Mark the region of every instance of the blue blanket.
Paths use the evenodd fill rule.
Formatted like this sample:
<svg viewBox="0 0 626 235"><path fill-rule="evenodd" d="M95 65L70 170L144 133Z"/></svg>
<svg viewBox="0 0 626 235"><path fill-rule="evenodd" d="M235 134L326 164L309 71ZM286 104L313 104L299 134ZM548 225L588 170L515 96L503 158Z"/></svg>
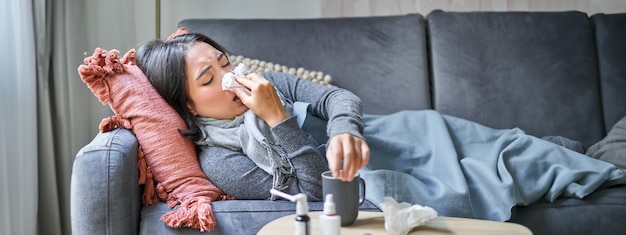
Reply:
<svg viewBox="0 0 626 235"><path fill-rule="evenodd" d="M510 219L512 207L516 205L526 205L541 199L552 201L559 197L574 197L583 198L598 188L625 183L624 172L609 163L591 158L547 141L527 135L520 129L496 130L467 120L439 114L435 111L424 110L420 111L404 111L389 115L364 115L365 128L364 134L371 150L370 163L359 173L366 182L366 199L378 205L385 196L390 196L400 202L430 206L443 216L452 216L504 221Z"/></svg>

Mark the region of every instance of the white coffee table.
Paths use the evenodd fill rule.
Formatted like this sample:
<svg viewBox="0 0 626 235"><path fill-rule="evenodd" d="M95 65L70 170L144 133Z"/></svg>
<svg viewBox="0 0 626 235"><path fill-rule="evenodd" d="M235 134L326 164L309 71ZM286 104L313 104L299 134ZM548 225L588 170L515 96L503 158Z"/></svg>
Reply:
<svg viewBox="0 0 626 235"><path fill-rule="evenodd" d="M429 221L423 225L415 228L408 234L445 234L468 235L502 234L511 235L532 235L532 232L524 226L514 223L451 217L438 217ZM382 212L374 212L360 211L357 219L352 225L341 228L341 235L362 235L366 234L377 235L390 235L384 228L384 216ZM267 224L259 231L258 235L269 235L294 234L294 221L295 215L289 215L277 219ZM319 216L322 212L310 212L311 222L311 234L319 234Z"/></svg>

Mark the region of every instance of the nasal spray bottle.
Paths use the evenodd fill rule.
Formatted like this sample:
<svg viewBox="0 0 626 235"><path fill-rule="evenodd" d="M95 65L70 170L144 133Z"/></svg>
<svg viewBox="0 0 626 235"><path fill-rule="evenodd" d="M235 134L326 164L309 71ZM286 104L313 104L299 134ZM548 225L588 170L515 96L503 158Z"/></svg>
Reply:
<svg viewBox="0 0 626 235"><path fill-rule="evenodd" d="M308 215L308 209L307 196L301 193L294 195L290 195L282 192L275 189L270 189L270 193L284 198L296 203L296 207L295 230L295 235L311 235L310 226L310 218Z"/></svg>
<svg viewBox="0 0 626 235"><path fill-rule="evenodd" d="M319 218L320 235L340 235L341 225L341 220L340 215L336 214L336 209L334 201L332 194L326 194L326 198L324 204L323 214Z"/></svg>

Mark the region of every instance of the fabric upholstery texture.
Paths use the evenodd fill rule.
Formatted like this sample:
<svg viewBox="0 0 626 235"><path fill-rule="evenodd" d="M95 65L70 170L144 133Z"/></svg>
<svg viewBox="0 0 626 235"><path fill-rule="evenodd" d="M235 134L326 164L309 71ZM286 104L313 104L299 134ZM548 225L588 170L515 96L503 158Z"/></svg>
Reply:
<svg viewBox="0 0 626 235"><path fill-rule="evenodd" d="M592 24L587 15L581 12L452 12L434 11L427 16L431 54L431 63L433 80L434 106L440 112L478 122L494 128L519 128L534 136L560 136L579 141L587 147L601 139L604 135L598 70Z"/></svg>
<svg viewBox="0 0 626 235"><path fill-rule="evenodd" d="M602 93L602 102L605 121L606 132L608 132L616 122L626 114L626 105L623 104L623 100L626 100L626 42L626 30L624 30L626 23L626 13L612 14L603 14L599 13L591 17L594 26L597 46L598 59L600 71L600 78Z"/></svg>
<svg viewBox="0 0 626 235"><path fill-rule="evenodd" d="M531 229L534 235L575 234L581 234L588 235L592 234L613 235L623 234L626 229L626 225L623 214L626 209L626 187L621 186L617 187L609 188L599 190L591 194L583 200L571 198L561 198L552 203L550 202L541 200L528 206L520 206L513 209L511 222L522 224Z"/></svg>
<svg viewBox="0 0 626 235"><path fill-rule="evenodd" d="M137 182L138 178L137 154L138 142L136 136L129 130L120 128L106 133L98 133L92 141L78 152L74 161L71 179L71 220L72 234L117 234L122 235L138 233L139 227L137 222L140 218L140 187Z"/></svg>
<svg viewBox="0 0 626 235"><path fill-rule="evenodd" d="M594 158L610 162L619 167L626 170L626 116L625 116L613 126L607 136L600 141L593 145L587 150L586 155L590 156Z"/></svg>
<svg viewBox="0 0 626 235"><path fill-rule="evenodd" d="M278 201L262 200L227 200L225 201L218 201L213 203L217 224L216 228L208 233L209 235L214 234L255 234L266 224L280 217L294 214L295 210L295 203L283 200ZM141 219L140 234L144 235L172 235L205 234L196 229L190 229L186 228L176 229L168 228L158 221L159 216L170 211L164 203L158 203L143 208L141 212ZM368 201L364 201L359 210L362 211L381 211L377 206ZM308 202L309 211L323 211L323 202Z"/></svg>
<svg viewBox="0 0 626 235"><path fill-rule="evenodd" d="M359 96L363 102L363 112L373 114L386 114L406 109L422 109L431 108L426 51L426 40L423 15L415 14L397 16L307 19L278 20L270 19L214 19L210 20L190 19L181 21L178 26L187 28L192 32L202 33L212 38L226 48L233 54L268 61L295 68L303 67L313 71L321 71L332 76L332 84L349 90Z"/></svg>

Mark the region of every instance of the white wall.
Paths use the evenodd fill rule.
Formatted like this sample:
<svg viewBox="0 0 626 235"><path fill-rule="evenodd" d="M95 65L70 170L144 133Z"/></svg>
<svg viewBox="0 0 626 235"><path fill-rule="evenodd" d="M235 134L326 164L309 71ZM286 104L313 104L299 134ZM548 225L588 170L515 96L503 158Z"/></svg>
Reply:
<svg viewBox="0 0 626 235"><path fill-rule="evenodd" d="M230 0L226 1L220 0L161 0L161 32L161 37L166 37L177 28L177 23L183 19L194 18L293 18L317 18L321 17L321 1L317 0Z"/></svg>
<svg viewBox="0 0 626 235"><path fill-rule="evenodd" d="M320 0L322 8L322 17L351 16L367 16L396 14L419 13L425 16L434 9L438 9L450 11L557 11L576 10L588 13L589 15L600 12L607 13L626 12L626 0Z"/></svg>

